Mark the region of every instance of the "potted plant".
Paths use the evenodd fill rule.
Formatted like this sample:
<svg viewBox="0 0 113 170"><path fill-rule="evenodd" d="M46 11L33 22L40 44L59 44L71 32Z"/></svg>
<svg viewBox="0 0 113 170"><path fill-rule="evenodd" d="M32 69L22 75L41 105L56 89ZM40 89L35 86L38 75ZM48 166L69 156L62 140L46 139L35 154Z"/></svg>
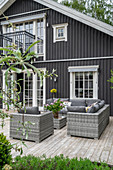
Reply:
<svg viewBox="0 0 113 170"><path fill-rule="evenodd" d="M55 101L49 105L48 103L45 107L45 109L53 112L54 116L54 118L58 118L58 112L64 108L65 107L62 100L58 99L55 99L57 100L53 100Z"/></svg>
<svg viewBox="0 0 113 170"><path fill-rule="evenodd" d="M53 95L53 99L55 97L55 93L57 93L57 90L55 89L51 89L50 91Z"/></svg>

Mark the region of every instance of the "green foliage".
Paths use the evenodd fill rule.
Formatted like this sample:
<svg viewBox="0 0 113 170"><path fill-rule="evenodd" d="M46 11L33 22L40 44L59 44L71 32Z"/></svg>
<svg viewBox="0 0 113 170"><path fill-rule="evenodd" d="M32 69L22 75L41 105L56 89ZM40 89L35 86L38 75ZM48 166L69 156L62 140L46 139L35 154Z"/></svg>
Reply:
<svg viewBox="0 0 113 170"><path fill-rule="evenodd" d="M45 107L45 109L46 109L53 112L54 113L55 113L61 110L65 107L62 101L59 99L58 100L56 99L53 104L52 102L50 105L48 103Z"/></svg>
<svg viewBox="0 0 113 170"><path fill-rule="evenodd" d="M113 1L111 0L69 0L71 1L67 0L62 0L62 2L61 3L69 7L71 7L77 10L78 11L88 15L99 20L111 25L113 25L113 22L112 17L113 17L112 13L113 5Z"/></svg>
<svg viewBox="0 0 113 170"><path fill-rule="evenodd" d="M2 169L2 167L6 164L10 164L12 160L11 151L12 147L10 143L6 138L7 137L2 134L4 133L1 133L0 136L0 169Z"/></svg>
<svg viewBox="0 0 113 170"><path fill-rule="evenodd" d="M30 156L26 156L22 157L18 156L15 158L15 162L14 164L12 163L11 165L13 170L110 170L110 169L107 164L103 163L102 162L99 166L96 162L92 163L90 160L86 159L82 159L81 157L79 161L77 158L69 159L68 157L64 158L63 155L57 156L56 156L53 158L47 158L44 156L40 158L41 157L36 157L29 155Z"/></svg>
<svg viewBox="0 0 113 170"><path fill-rule="evenodd" d="M107 81L113 84L113 70L111 70L111 78ZM111 89L113 89L113 86L111 86Z"/></svg>
<svg viewBox="0 0 113 170"><path fill-rule="evenodd" d="M44 73L45 72L41 71L33 65L34 59L39 57L38 56L35 52L29 52L30 49L40 41L37 41L35 42L29 46L27 50L23 53L18 49L16 51L16 47L17 48L15 44L12 44L14 45L6 48L0 48L0 51L6 51L7 53L8 54L1 55L0 58L0 64L2 65L1 68L1 70L4 65L7 67L5 74L5 82L7 86L8 84L8 82L7 81L9 73L11 73L11 71L13 71L18 74L24 72L22 71L26 71L28 78L31 74L29 70L30 69L32 69L35 75L35 73L37 73L41 80L41 84L42 82L44 77L49 77L56 76L55 71L57 71L53 69L52 73L49 73L48 71Z"/></svg>
<svg viewBox="0 0 113 170"><path fill-rule="evenodd" d="M3 128L5 125L5 119L9 117L8 113L6 113L2 110L0 110L0 116L1 122L0 126Z"/></svg>

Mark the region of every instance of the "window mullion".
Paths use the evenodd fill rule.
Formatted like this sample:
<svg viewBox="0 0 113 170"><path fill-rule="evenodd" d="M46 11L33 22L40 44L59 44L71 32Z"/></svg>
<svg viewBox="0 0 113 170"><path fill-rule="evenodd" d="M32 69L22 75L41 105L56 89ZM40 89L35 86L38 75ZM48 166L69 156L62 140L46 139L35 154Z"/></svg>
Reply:
<svg viewBox="0 0 113 170"><path fill-rule="evenodd" d="M85 98L85 72L83 72L83 98Z"/></svg>

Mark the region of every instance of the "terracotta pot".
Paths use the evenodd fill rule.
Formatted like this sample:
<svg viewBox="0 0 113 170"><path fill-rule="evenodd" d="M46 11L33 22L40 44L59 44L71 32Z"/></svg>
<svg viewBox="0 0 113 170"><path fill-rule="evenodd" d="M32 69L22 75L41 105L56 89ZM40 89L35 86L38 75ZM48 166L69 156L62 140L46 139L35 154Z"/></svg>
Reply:
<svg viewBox="0 0 113 170"><path fill-rule="evenodd" d="M54 114L54 118L58 119L59 115L58 117L58 111L54 113L52 114Z"/></svg>

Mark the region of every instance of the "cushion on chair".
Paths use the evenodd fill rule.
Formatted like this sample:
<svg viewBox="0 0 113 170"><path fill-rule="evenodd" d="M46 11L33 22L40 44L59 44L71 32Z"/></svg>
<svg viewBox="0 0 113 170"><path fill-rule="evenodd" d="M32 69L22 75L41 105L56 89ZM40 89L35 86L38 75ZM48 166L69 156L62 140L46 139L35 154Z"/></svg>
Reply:
<svg viewBox="0 0 113 170"><path fill-rule="evenodd" d="M94 112L97 112L99 109L99 104L98 103L94 105Z"/></svg>
<svg viewBox="0 0 113 170"><path fill-rule="evenodd" d="M105 104L105 101L103 100L98 103L99 105L100 110Z"/></svg>
<svg viewBox="0 0 113 170"><path fill-rule="evenodd" d="M26 107L26 111L25 113L24 109L23 107L20 111L19 109L19 113L30 114L36 114L36 115L40 114L38 107Z"/></svg>
<svg viewBox="0 0 113 170"><path fill-rule="evenodd" d="M67 108L68 112L80 112L85 113L85 106L68 106Z"/></svg>
<svg viewBox="0 0 113 170"><path fill-rule="evenodd" d="M85 99L70 99L70 101L71 103L72 101L71 106L86 106L86 104Z"/></svg>
<svg viewBox="0 0 113 170"><path fill-rule="evenodd" d="M95 111L94 105L86 107L86 113L94 113Z"/></svg>
<svg viewBox="0 0 113 170"><path fill-rule="evenodd" d="M93 104L94 103L102 101L99 99L86 99L86 106L89 106Z"/></svg>
<svg viewBox="0 0 113 170"><path fill-rule="evenodd" d="M64 102L65 101L69 101L69 98L59 98Z"/></svg>

